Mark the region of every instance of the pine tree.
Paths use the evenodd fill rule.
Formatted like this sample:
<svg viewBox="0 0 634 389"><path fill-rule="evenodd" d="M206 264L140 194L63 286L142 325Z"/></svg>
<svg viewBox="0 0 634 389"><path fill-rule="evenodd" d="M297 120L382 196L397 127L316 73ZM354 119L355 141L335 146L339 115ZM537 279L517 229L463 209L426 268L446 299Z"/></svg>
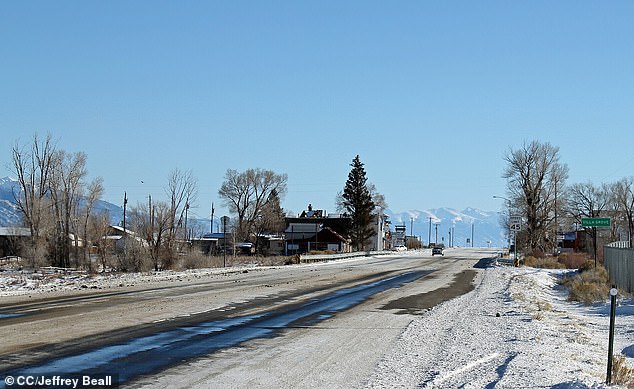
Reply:
<svg viewBox="0 0 634 389"><path fill-rule="evenodd" d="M360 160L358 154L351 164L352 168L350 172L342 195L344 208L351 217L352 221L349 236L350 236L352 245L357 251L365 249L365 245L368 239L374 235L374 230L372 226L373 220L373 213L375 205L372 199L371 194L366 184L367 180L364 165Z"/></svg>
<svg viewBox="0 0 634 389"><path fill-rule="evenodd" d="M273 189L270 194L266 202L263 206L259 217L254 225L255 245L256 252L264 254L268 254L261 248L261 238L264 233L274 234L281 234L285 228L285 216L283 208L281 206L281 200L277 190Z"/></svg>

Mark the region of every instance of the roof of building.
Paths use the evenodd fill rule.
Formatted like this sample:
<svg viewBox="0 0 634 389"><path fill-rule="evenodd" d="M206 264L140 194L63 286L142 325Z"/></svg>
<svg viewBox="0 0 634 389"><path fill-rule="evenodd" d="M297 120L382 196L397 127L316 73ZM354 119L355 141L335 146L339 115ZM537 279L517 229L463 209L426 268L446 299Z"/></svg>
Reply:
<svg viewBox="0 0 634 389"><path fill-rule="evenodd" d="M29 228L21 227L0 227L0 236L10 236L17 237L15 236L27 237L31 235L30 230Z"/></svg>

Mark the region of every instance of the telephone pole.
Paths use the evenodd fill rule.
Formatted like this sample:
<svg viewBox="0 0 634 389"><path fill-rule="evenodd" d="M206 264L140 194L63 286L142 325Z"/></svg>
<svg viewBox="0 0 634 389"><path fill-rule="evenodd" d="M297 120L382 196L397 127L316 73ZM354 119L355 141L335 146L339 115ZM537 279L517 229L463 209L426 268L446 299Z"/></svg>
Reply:
<svg viewBox="0 0 634 389"><path fill-rule="evenodd" d="M185 241L188 242L188 231L187 226L188 216L189 204L190 203L186 202L185 207L185 222L184 226L185 232Z"/></svg>
<svg viewBox="0 0 634 389"><path fill-rule="evenodd" d="M210 234L213 234L213 227L214 211L215 211L213 202L212 201L211 208L211 212L210 229Z"/></svg>

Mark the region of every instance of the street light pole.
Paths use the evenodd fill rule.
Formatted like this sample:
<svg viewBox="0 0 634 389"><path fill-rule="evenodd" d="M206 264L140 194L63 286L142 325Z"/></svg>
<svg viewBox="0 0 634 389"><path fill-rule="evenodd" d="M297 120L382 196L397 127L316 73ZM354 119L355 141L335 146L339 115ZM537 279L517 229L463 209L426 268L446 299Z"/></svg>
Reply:
<svg viewBox="0 0 634 389"><path fill-rule="evenodd" d="M509 248L510 250L511 229L511 225L510 221L511 215L511 201L507 198L500 196L493 195L493 199L501 199L507 201L508 213L509 220L508 225L509 230L508 239ZM514 266L517 262L517 247L516 238L517 232L513 230L514 246Z"/></svg>

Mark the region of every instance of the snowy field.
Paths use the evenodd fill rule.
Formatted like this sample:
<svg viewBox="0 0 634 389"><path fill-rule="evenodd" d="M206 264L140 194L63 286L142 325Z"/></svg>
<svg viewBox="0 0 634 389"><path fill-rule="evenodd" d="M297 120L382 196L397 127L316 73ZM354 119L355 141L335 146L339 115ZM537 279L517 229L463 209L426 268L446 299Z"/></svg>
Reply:
<svg viewBox="0 0 634 389"><path fill-rule="evenodd" d="M218 269L197 269L182 271L168 271L137 273L100 273L93 275L88 275L84 272L66 272L61 270L42 268L37 273L21 272L9 269L0 273L0 296L46 295L73 294L79 291L88 291L147 286L149 284L159 284L182 281L193 281L205 277L210 277L256 269L268 269L268 267L252 265L248 266Z"/></svg>
<svg viewBox="0 0 634 389"><path fill-rule="evenodd" d="M493 267L485 270L482 274L479 286L472 292L440 305L413 321L402 335L392 351L385 355L372 376L363 386L371 388L510 388L543 387L566 388L605 388L609 323L609 301L588 307L566 301L567 292L555 282L563 271L528 268ZM620 299L616 317L615 353L625 353L629 367L634 366L634 307L631 300Z"/></svg>

